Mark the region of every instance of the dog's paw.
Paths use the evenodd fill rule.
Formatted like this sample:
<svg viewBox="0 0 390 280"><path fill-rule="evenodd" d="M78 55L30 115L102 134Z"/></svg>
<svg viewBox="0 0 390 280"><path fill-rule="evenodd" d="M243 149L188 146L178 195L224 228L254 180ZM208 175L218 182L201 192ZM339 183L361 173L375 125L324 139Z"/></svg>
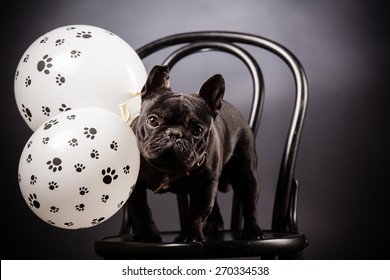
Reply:
<svg viewBox="0 0 390 280"><path fill-rule="evenodd" d="M208 221L203 229L203 231L206 235L209 234L214 234L222 230L223 230L223 223L213 222L215 221L210 221L209 223Z"/></svg>
<svg viewBox="0 0 390 280"><path fill-rule="evenodd" d="M179 234L180 235L175 238L175 242L201 242L205 241L202 232L197 231L193 231L191 232L183 232Z"/></svg>
<svg viewBox="0 0 390 280"><path fill-rule="evenodd" d="M143 232L141 233L135 233L132 239L133 242L154 243L157 243L162 242L162 239L158 232Z"/></svg>
<svg viewBox="0 0 390 280"><path fill-rule="evenodd" d="M212 211L208 217L206 221L205 225L203 229L203 233L208 234L213 234L218 232L219 231L223 230L224 226L224 222L217 203L215 203Z"/></svg>
<svg viewBox="0 0 390 280"><path fill-rule="evenodd" d="M243 239L248 240L260 240L265 239L264 233L263 232L260 227L256 224L249 226L244 226L242 237Z"/></svg>

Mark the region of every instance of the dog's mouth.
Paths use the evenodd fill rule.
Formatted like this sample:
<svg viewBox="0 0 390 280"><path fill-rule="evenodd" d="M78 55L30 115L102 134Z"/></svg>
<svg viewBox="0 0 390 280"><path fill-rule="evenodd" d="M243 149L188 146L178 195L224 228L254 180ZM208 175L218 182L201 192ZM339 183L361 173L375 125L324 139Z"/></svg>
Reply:
<svg viewBox="0 0 390 280"><path fill-rule="evenodd" d="M157 138L151 139L144 147L143 151L143 155L148 162L152 164L156 168L168 172L174 173L175 172L180 172L190 170L194 164L195 158L193 146L191 142L183 138L173 138L164 136Z"/></svg>

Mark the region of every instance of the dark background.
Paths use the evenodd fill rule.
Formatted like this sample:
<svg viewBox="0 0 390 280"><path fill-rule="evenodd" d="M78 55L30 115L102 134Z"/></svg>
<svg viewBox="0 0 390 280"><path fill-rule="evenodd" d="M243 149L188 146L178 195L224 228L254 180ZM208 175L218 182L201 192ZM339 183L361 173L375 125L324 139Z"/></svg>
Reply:
<svg viewBox="0 0 390 280"><path fill-rule="evenodd" d="M1 76L2 169L1 216L2 240L1 259L98 259L94 251L94 242L97 238L117 233L120 227L121 213L119 212L106 222L88 229L72 231L53 227L40 220L29 208L22 198L17 180L19 156L32 133L18 112L14 97L13 84L16 67L24 52L38 37L58 27L76 24L87 24L107 29L124 39L135 49L155 39L180 32L209 30L225 30L252 33L280 42L296 54L306 70L309 83L309 105L298 158L296 173L301 185L298 216L300 230L306 234L311 243L305 252L305 259L389 259L389 175L389 130L387 108L389 104L388 76L389 72L388 37L388 7L379 1L325 0L278 1L272 0L213 1L206 0L188 1L171 0L163 1L90 0L38 1L18 1L2 9ZM287 119L291 112L292 92L292 80L280 61L262 53L258 56L270 70L265 70L266 90L265 109L258 136L259 170L262 186L259 213L262 228L270 228L273 198L283 140L279 140L285 133ZM211 56L205 55L187 64L181 64L172 70L172 87L179 91L197 91L202 81L216 72L223 73L227 82L226 98L247 114L250 92L250 84L244 67L219 55ZM168 195L149 196L156 220L162 230L178 225L173 197ZM144 61L147 70L163 61L161 57L151 57ZM224 215L228 212L229 195L223 195ZM241 96L248 93L248 99Z"/></svg>

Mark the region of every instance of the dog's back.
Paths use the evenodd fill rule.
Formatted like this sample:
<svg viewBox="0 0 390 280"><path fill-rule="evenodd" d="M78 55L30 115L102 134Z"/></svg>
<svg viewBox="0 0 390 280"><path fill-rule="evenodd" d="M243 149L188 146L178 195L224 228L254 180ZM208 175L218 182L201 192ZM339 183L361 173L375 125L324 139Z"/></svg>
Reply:
<svg viewBox="0 0 390 280"><path fill-rule="evenodd" d="M224 164L219 185L219 190L222 192L228 192L233 184L237 185L242 184L245 179L244 177L248 177L247 172L244 168L249 168L250 170L257 169L257 155L255 147L255 139L252 131L247 121L237 109L237 108L227 101L223 101L220 117L215 120L215 128L225 135L224 139L219 141L224 141L222 144L225 152L222 160Z"/></svg>

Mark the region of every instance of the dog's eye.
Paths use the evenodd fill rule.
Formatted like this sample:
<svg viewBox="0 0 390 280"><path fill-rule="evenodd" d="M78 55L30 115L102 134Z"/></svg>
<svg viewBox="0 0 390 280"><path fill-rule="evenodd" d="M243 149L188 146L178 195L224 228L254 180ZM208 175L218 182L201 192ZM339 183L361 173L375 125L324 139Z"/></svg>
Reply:
<svg viewBox="0 0 390 280"><path fill-rule="evenodd" d="M203 132L203 127L199 125L195 126L192 130L192 134L195 136L200 136Z"/></svg>
<svg viewBox="0 0 390 280"><path fill-rule="evenodd" d="M158 120L156 116L150 116L147 121L148 125L150 125L152 127L157 127L159 124Z"/></svg>

